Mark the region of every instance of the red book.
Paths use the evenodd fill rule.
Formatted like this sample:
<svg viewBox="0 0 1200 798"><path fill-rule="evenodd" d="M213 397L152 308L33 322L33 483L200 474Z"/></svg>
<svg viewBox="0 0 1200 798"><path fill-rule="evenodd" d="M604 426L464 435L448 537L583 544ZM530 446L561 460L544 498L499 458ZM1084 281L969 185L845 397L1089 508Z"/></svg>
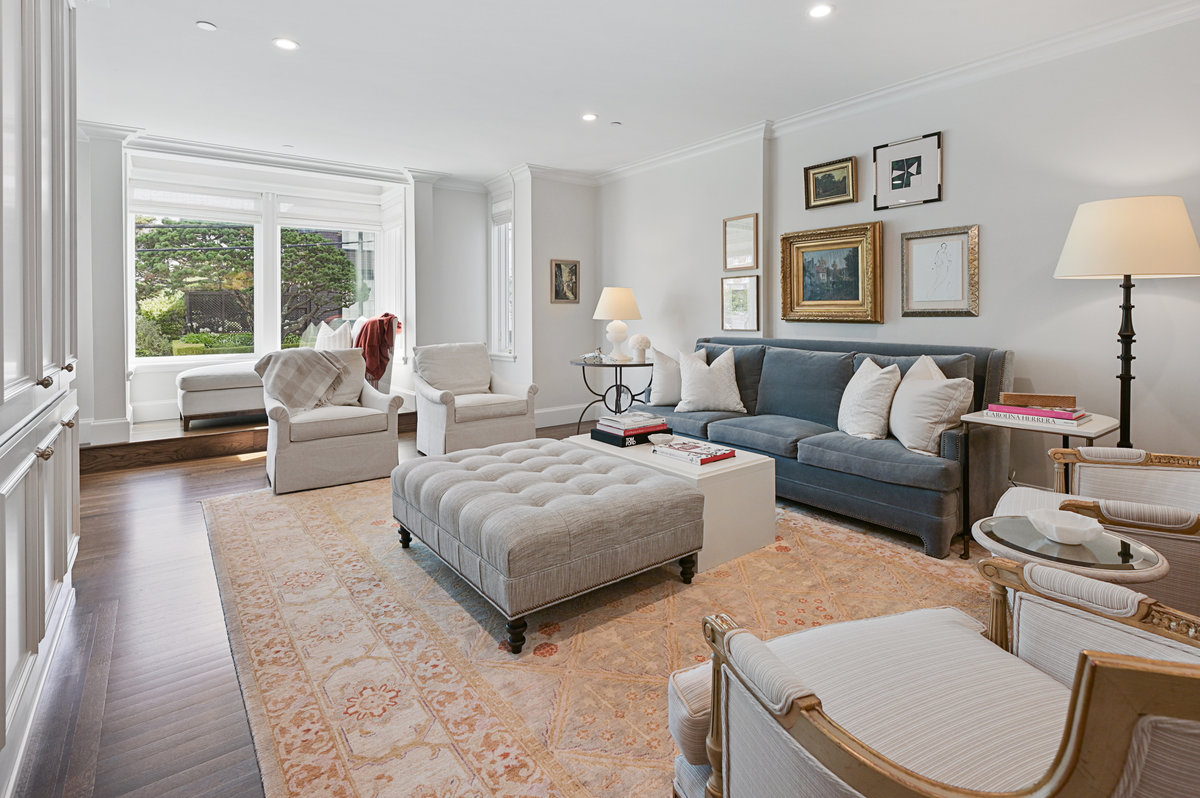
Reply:
<svg viewBox="0 0 1200 798"><path fill-rule="evenodd" d="M665 431L669 429L669 425L665 422L657 424L633 428L620 428L607 425L601 422L597 422L596 428L618 435L629 436Z"/></svg>
<svg viewBox="0 0 1200 798"><path fill-rule="evenodd" d="M1048 418L1057 418L1071 420L1077 419L1085 415L1086 411L1081 408L1051 408L1027 406L1015 406L991 403L987 406L989 410L997 412L1004 412L1030 416L1038 416Z"/></svg>
<svg viewBox="0 0 1200 798"><path fill-rule="evenodd" d="M657 445L652 449L652 453L669 457L700 465L734 457L736 453L734 449L715 445L707 442L684 440L678 438L670 443Z"/></svg>

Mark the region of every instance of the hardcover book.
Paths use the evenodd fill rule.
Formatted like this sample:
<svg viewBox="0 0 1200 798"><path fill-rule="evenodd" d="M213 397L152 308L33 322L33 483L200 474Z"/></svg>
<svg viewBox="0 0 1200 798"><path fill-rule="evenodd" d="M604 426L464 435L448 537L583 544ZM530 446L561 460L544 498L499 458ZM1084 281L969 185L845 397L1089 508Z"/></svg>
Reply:
<svg viewBox="0 0 1200 798"><path fill-rule="evenodd" d="M626 447L649 443L649 436L660 431L667 433L671 432L668 427L658 431L626 435L608 431L597 428L593 428L590 433L590 437L594 440L620 447Z"/></svg>
<svg viewBox="0 0 1200 798"><path fill-rule="evenodd" d="M1000 404L1022 406L1033 406L1057 408L1075 408L1078 403L1076 395L1045 394L1031 393L1001 392L999 398Z"/></svg>
<svg viewBox="0 0 1200 798"><path fill-rule="evenodd" d="M604 423L598 422L595 428L618 435L629 435L649 433L665 432L670 429L665 421L658 424L626 429L613 427Z"/></svg>
<svg viewBox="0 0 1200 798"><path fill-rule="evenodd" d="M628 429L648 426L665 423L666 419L662 416L640 411L622 413L617 415L606 415L599 418L597 422L613 428Z"/></svg>
<svg viewBox="0 0 1200 798"><path fill-rule="evenodd" d="M1011 405L993 403L988 405L988 410L992 411L1053 418L1057 418L1074 420L1084 416L1088 413L1082 408L1059 408Z"/></svg>
<svg viewBox="0 0 1200 798"><path fill-rule="evenodd" d="M1085 414L1076 419L1065 419L1018 413L994 411L989 409L982 412L985 416L1013 421L1039 423L1055 426L1076 427L1090 419L1090 414Z"/></svg>
<svg viewBox="0 0 1200 798"><path fill-rule="evenodd" d="M680 440L676 439L670 443L654 446L652 453L669 457L700 465L734 457L736 453L734 449L700 441Z"/></svg>

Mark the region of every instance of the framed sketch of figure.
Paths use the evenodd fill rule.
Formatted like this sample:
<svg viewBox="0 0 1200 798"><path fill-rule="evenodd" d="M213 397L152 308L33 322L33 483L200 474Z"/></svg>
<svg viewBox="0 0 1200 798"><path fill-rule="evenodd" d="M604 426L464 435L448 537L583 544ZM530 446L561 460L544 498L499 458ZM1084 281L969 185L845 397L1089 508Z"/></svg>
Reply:
<svg viewBox="0 0 1200 798"><path fill-rule="evenodd" d="M901 296L903 316L979 316L979 226L968 226L903 233L901 257Z"/></svg>

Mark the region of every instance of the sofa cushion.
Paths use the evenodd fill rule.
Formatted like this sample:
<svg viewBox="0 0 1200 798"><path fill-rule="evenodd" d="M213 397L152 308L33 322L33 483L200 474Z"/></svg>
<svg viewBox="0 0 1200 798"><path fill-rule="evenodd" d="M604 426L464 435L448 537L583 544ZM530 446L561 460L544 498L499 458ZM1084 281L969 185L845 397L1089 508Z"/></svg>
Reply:
<svg viewBox="0 0 1200 798"><path fill-rule="evenodd" d="M697 411L678 413L672 407L648 406L644 410L664 417L673 432L679 434L697 438L707 438L708 428L711 423L718 420L744 417L745 414L723 411Z"/></svg>
<svg viewBox="0 0 1200 798"><path fill-rule="evenodd" d="M834 431L831 427L803 419L779 415L757 415L716 421L709 424L706 435L710 441L738 447L745 447L788 458L796 457L798 440Z"/></svg>
<svg viewBox="0 0 1200 798"><path fill-rule="evenodd" d="M714 344L702 344L697 346L697 351L703 350L710 365L720 354L729 349L733 349L735 375L742 402L748 413L755 413L759 394L765 349L762 345L729 346Z"/></svg>
<svg viewBox="0 0 1200 798"><path fill-rule="evenodd" d="M961 483L961 468L958 462L939 457L931 457L910 451L896 439L870 440L855 437L839 431L834 431L826 434L809 437L798 442L796 459L803 464L854 475L877 481L943 492L957 489Z"/></svg>
<svg viewBox="0 0 1200 798"><path fill-rule="evenodd" d="M366 365L362 350L356 348L328 350L328 354L336 358L348 367L349 373L344 376L338 387L327 402L332 405L355 405L359 404L366 373Z"/></svg>
<svg viewBox="0 0 1200 798"><path fill-rule="evenodd" d="M455 421L460 423L484 419L525 415L528 408L528 398L505 394L481 393L479 394L467 394L456 396L454 402Z"/></svg>
<svg viewBox="0 0 1200 798"><path fill-rule="evenodd" d="M291 442L299 442L384 431L388 429L388 414L382 411L358 406L342 406L328 405L292 414L290 421L291 428L290 437Z"/></svg>
<svg viewBox="0 0 1200 798"><path fill-rule="evenodd" d="M842 394L853 373L853 353L837 353L767 347L764 356L756 413L785 415L804 419L835 428Z"/></svg>
<svg viewBox="0 0 1200 798"><path fill-rule="evenodd" d="M418 375L428 384L439 390L446 390L456 395L489 392L491 380L491 364L485 343L451 343L414 347L414 367Z"/></svg>
<svg viewBox="0 0 1200 798"><path fill-rule="evenodd" d="M951 355L929 355L947 378L962 378L973 379L974 373L975 355L966 353ZM864 360L869 358L882 368L895 363L899 368L903 377L922 355L902 356L879 355L860 352L855 354L853 368L857 369Z"/></svg>
<svg viewBox="0 0 1200 798"><path fill-rule="evenodd" d="M203 391L239 388L262 388L262 377L255 370L255 362L251 361L237 362L223 363L192 368L179 373L176 379L177 387L185 391Z"/></svg>
<svg viewBox="0 0 1200 798"><path fill-rule="evenodd" d="M680 412L703 411L722 411L745 412L736 381L733 354L729 351L723 352L708 365L704 351L697 351L690 353L680 352L681 398L677 408Z"/></svg>
<svg viewBox="0 0 1200 798"><path fill-rule="evenodd" d="M681 401L681 375L679 362L656 348L652 348L652 378L650 388L650 402L657 405L675 406Z"/></svg>
<svg viewBox="0 0 1200 798"><path fill-rule="evenodd" d="M838 414L838 429L856 437L875 440L887 437L890 406L902 376L897 365L891 363L883 369L868 358L857 367L842 396Z"/></svg>
<svg viewBox="0 0 1200 798"><path fill-rule="evenodd" d="M959 424L962 415L970 410L974 393L974 383L968 378L947 379L930 357L922 355L903 377L893 399L889 417L890 433L912 451L929 456L939 456L941 435L948 429Z"/></svg>

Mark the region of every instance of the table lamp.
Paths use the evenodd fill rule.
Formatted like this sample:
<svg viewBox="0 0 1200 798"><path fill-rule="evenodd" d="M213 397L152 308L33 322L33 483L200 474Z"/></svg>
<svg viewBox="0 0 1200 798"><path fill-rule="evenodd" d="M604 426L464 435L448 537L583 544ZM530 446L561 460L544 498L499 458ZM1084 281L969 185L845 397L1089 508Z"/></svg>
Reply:
<svg viewBox="0 0 1200 798"><path fill-rule="evenodd" d="M1200 276L1200 248L1183 199L1177 196L1146 196L1113 199L1084 203L1078 207L1053 276L1058 279L1120 279L1123 291L1122 322L1118 335L1121 347L1120 399L1120 426L1118 447L1130 448L1130 410L1132 346L1135 334L1132 322L1132 276L1148 278Z"/></svg>
<svg viewBox="0 0 1200 798"><path fill-rule="evenodd" d="M608 356L610 360L617 362L629 362L632 358L622 351L622 343L627 339L628 327L624 320L638 320L642 318L632 290L626 287L604 287L596 307L593 320L611 320L606 329L606 337L612 344L612 349Z"/></svg>

